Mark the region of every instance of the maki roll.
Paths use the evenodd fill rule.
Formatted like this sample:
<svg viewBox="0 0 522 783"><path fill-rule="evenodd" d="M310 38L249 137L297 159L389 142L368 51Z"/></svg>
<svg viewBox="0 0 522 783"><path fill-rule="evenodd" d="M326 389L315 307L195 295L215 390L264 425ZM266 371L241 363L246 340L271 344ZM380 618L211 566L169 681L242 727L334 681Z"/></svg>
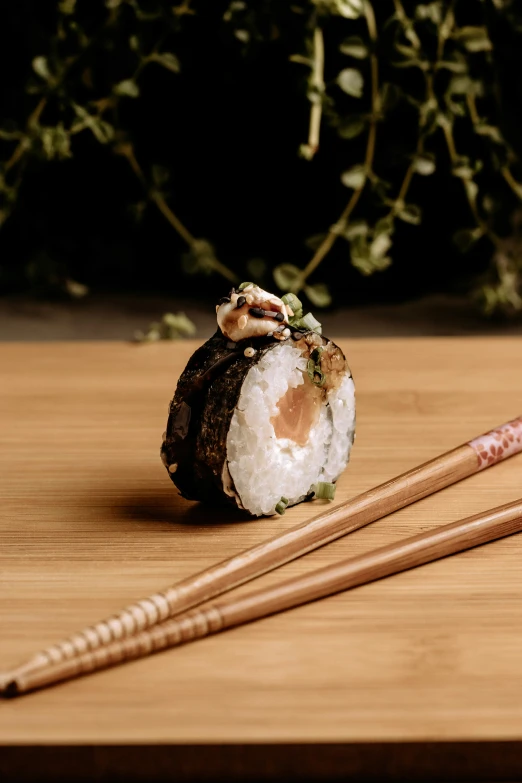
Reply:
<svg viewBox="0 0 522 783"><path fill-rule="evenodd" d="M216 307L218 328L215 334L193 354L180 378L172 401L161 451L162 460L171 478L183 497L208 503L233 504L255 516L283 513L287 507L315 496L333 498L336 481L348 463L355 432L355 391L350 369L340 348L320 334L320 325L310 313L303 317L301 302L291 293L281 299L251 283L244 283L221 300Z"/></svg>

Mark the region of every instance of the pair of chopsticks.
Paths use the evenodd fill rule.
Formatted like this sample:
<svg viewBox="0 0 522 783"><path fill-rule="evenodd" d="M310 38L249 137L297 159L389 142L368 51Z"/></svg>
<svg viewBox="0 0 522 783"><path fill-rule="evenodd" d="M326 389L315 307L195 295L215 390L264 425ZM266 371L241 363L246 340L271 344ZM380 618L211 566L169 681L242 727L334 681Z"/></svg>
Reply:
<svg viewBox="0 0 522 783"><path fill-rule="evenodd" d="M41 652L29 661L0 678L0 689L4 696L13 696L149 654L313 601L447 556L522 531L522 499L397 542L268 588L255 591L236 599L223 600L190 612L186 611L397 510L522 451L522 416L484 435L441 455L302 524L128 607L121 612Z"/></svg>

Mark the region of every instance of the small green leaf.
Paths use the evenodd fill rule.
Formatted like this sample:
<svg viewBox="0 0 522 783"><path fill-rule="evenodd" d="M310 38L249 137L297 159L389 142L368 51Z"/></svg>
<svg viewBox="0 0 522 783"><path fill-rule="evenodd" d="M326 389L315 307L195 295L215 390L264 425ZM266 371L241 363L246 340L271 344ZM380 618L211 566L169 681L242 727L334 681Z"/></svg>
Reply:
<svg viewBox="0 0 522 783"><path fill-rule="evenodd" d="M311 161L318 150L316 148L306 143L299 145L298 152L299 156L305 160Z"/></svg>
<svg viewBox="0 0 522 783"><path fill-rule="evenodd" d="M362 74L357 70L352 68L343 69L338 75L337 83L344 92L353 97L359 98L362 97L363 92L364 80Z"/></svg>
<svg viewBox="0 0 522 783"><path fill-rule="evenodd" d="M497 143L502 144L504 140L500 131L497 127L483 123L479 123L474 126L476 133L480 135L485 136L489 138L493 141Z"/></svg>
<svg viewBox="0 0 522 783"><path fill-rule="evenodd" d="M339 49L341 53L358 59L363 59L367 57L369 53L368 47L360 36L353 36L346 39L340 44Z"/></svg>
<svg viewBox="0 0 522 783"><path fill-rule="evenodd" d="M395 229L393 217L389 216L380 219L375 225L373 230L373 234L375 238L376 238L382 234L387 234L391 235Z"/></svg>
<svg viewBox="0 0 522 783"><path fill-rule="evenodd" d="M180 64L178 59L176 55L170 52L163 52L161 53L153 53L148 57L149 61L157 63L168 70L177 74L180 70Z"/></svg>
<svg viewBox="0 0 522 783"><path fill-rule="evenodd" d="M290 55L289 60L292 62L305 65L309 67L313 67L313 60L300 54Z"/></svg>
<svg viewBox="0 0 522 783"><path fill-rule="evenodd" d="M284 263L274 268L273 272L273 276L276 283L280 290L287 292L297 292L301 275L301 270L295 265L288 263Z"/></svg>
<svg viewBox="0 0 522 783"><path fill-rule="evenodd" d="M313 3L321 9L333 14L339 15L349 19L355 19L361 16L364 10L364 0L313 0Z"/></svg>
<svg viewBox="0 0 522 783"><path fill-rule="evenodd" d="M370 256L372 260L375 260L383 258L392 245L392 241L390 235L385 233L380 233L373 241L370 245Z"/></svg>
<svg viewBox="0 0 522 783"><path fill-rule="evenodd" d="M468 251L476 241L483 236L483 232L482 228L478 227L473 229L461 229L454 233L453 237L453 241L460 251L464 253Z"/></svg>
<svg viewBox="0 0 522 783"><path fill-rule="evenodd" d="M473 91L473 81L468 75L453 75L450 81L446 92L450 95L465 95Z"/></svg>
<svg viewBox="0 0 522 783"><path fill-rule="evenodd" d="M138 97L140 93L139 88L136 82L132 79L128 79L120 82L113 86L113 91L116 95L129 97L134 98Z"/></svg>
<svg viewBox="0 0 522 783"><path fill-rule="evenodd" d="M416 156L413 161L414 169L418 174L423 175L428 175L432 174L435 170L436 167L435 156L429 153L424 153Z"/></svg>
<svg viewBox="0 0 522 783"><path fill-rule="evenodd" d="M366 166L362 165L357 165L346 171L341 174L341 180L342 184L355 190L362 188L366 180Z"/></svg>
<svg viewBox="0 0 522 783"><path fill-rule="evenodd" d="M344 229L342 233L343 237L348 240L352 240L358 237L364 237L368 234L369 228L368 223L364 220L360 219L358 220L352 220Z"/></svg>
<svg viewBox="0 0 522 783"><path fill-rule="evenodd" d="M478 185L471 179L463 179L464 184L468 198L472 203L474 203L478 194Z"/></svg>
<svg viewBox="0 0 522 783"><path fill-rule="evenodd" d="M243 43L248 43L250 39L250 33L248 30L244 29L238 29L234 30L234 35L237 39Z"/></svg>
<svg viewBox="0 0 522 783"><path fill-rule="evenodd" d="M320 308L327 307L331 304L332 298L326 284L322 283L314 283L316 284L306 285L304 289L307 296L313 305Z"/></svg>
<svg viewBox="0 0 522 783"><path fill-rule="evenodd" d="M472 26L465 26L455 31L453 38L462 43L467 50L471 52L490 51L492 46L486 27Z"/></svg>
<svg viewBox="0 0 522 783"><path fill-rule="evenodd" d="M62 122L55 126L45 127L41 127L40 136L44 153L47 159L66 159L72 156L70 145L70 133L66 131Z"/></svg>
<svg viewBox="0 0 522 783"><path fill-rule="evenodd" d="M188 318L184 312L180 312L178 313L167 313L163 315L161 324L165 328L162 330L168 334L164 335L169 339L181 336L185 336L190 337L195 335L197 331L195 324Z"/></svg>
<svg viewBox="0 0 522 783"><path fill-rule="evenodd" d="M51 74L47 58L43 56L38 56L33 59L32 64L33 69L37 75L41 77L44 81L48 82L51 78Z"/></svg>
<svg viewBox="0 0 522 783"><path fill-rule="evenodd" d="M365 120L355 115L340 121L337 131L340 137L346 139L353 139L362 133L366 126Z"/></svg>
<svg viewBox="0 0 522 783"><path fill-rule="evenodd" d="M465 74L468 70L468 66L466 61L459 52L455 54L455 59L451 60L444 60L438 62L437 67L440 70L444 69L454 73L461 74ZM463 58L459 59L458 54Z"/></svg>
<svg viewBox="0 0 522 783"><path fill-rule="evenodd" d="M474 172L471 167L464 164L460 164L462 165L457 165L452 168L452 174L457 177L464 180L469 180L473 178Z"/></svg>
<svg viewBox="0 0 522 783"><path fill-rule="evenodd" d="M442 2L432 2L427 4L417 4L415 10L415 17L420 20L428 20L432 22L436 25L440 24L442 17Z"/></svg>
<svg viewBox="0 0 522 783"><path fill-rule="evenodd" d="M72 279L66 279L64 284L66 292L73 298L79 299L85 297L89 293L89 289L87 286Z"/></svg>
<svg viewBox="0 0 522 783"><path fill-rule="evenodd" d="M137 52L140 50L140 42L138 36L134 35L129 37L129 46L132 51Z"/></svg>
<svg viewBox="0 0 522 783"><path fill-rule="evenodd" d="M406 222L411 224L416 225L420 224L422 216L421 208L416 205L410 204L412 205L404 205L397 213L397 217Z"/></svg>

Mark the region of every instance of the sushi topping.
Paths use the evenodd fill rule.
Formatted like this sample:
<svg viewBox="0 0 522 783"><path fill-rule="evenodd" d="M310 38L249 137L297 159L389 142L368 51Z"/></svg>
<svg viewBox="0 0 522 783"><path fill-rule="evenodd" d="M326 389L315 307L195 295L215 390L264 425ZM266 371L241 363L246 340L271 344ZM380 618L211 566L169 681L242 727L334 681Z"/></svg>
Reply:
<svg viewBox="0 0 522 783"><path fill-rule="evenodd" d="M256 352L254 348L252 347L246 347L244 351L244 356L248 358L252 358L255 354Z"/></svg>
<svg viewBox="0 0 522 783"><path fill-rule="evenodd" d="M285 303L278 297L251 283L242 283L237 289L233 289L230 293L230 300L219 304L217 310L217 320L220 330L227 339L235 342L256 337L266 337L280 325L287 326L289 322L290 316Z"/></svg>
<svg viewBox="0 0 522 783"><path fill-rule="evenodd" d="M216 309L218 325L225 337L230 340L235 341L257 337L268 337L274 334L276 323L299 333L293 338L297 340L308 332L322 333L321 323L310 313L304 314L302 303L294 293L287 293L281 299L250 282L244 282L236 289L232 289L227 297L220 299ZM284 337L277 336L277 339L288 339L293 333L284 332Z"/></svg>
<svg viewBox="0 0 522 783"><path fill-rule="evenodd" d="M321 499L333 500L335 498L336 486L335 484L328 482L318 482L314 487L314 494L316 498Z"/></svg>
<svg viewBox="0 0 522 783"><path fill-rule="evenodd" d="M282 496L280 500L275 507L275 511L282 516L285 512L287 507L288 507L289 501L287 498L283 497Z"/></svg>
<svg viewBox="0 0 522 783"><path fill-rule="evenodd" d="M314 331L321 335L322 328L321 323L310 313L308 313L303 317L291 319L291 325L295 326L299 328L304 328L310 331Z"/></svg>

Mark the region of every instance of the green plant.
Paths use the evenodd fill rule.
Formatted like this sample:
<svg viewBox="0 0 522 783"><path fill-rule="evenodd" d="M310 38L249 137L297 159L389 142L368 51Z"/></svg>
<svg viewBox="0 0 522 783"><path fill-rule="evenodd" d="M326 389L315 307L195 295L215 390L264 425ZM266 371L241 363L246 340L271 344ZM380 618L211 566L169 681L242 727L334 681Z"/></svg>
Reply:
<svg viewBox="0 0 522 783"><path fill-rule="evenodd" d="M295 145L305 164L321 165L321 148L335 137L359 161L338 175L350 194L340 214L323 234L309 239L313 257L301 267L296 263L278 263L271 271L281 291L304 292L314 306L326 306L332 301L329 286L316 280L316 272L337 243L347 242L346 258L366 277L389 267L398 222L415 227L422 223L424 204L417 180L450 176L459 182L468 217L453 239L463 253L480 243L492 258L488 270L475 282L472 294L486 314L522 311L522 254L517 232L516 204L522 199L522 172L515 144L510 143L492 32L500 19L514 31L522 28L522 15L510 0L438 0L429 3L392 0L373 5L367 0L298 0L291 4L262 0L205 3L201 0L183 0L176 5L164 0L108 0L87 6L75 0L62 0L56 4L54 33L40 37L32 59L32 73L26 82L25 116L7 119L0 126L0 140L5 150L0 168L0 223L7 221L14 210L28 171L35 161L64 161L77 153L77 139L87 135L125 161L142 187L143 197L133 208L138 219L150 206L158 211L188 246L180 264L186 273L215 273L236 284L240 275L218 259L213 243L190 230L171 205L169 170L150 159L143 162L134 137L135 116L127 108L142 101L151 70L162 69L174 80L188 78L176 50L189 24L197 41L197 24L219 6L223 34L237 43L237 58L269 45L274 36L288 35L288 59L293 60L296 90L306 80L310 108L307 142ZM405 143L399 155L390 150L390 127L403 126ZM59 278L70 295L86 290L65 274ZM258 259L247 266L247 276L257 276L265 266ZM205 231L205 214L191 215L197 230ZM302 40L302 51L295 51L296 38ZM504 216L513 214L512 226Z"/></svg>

